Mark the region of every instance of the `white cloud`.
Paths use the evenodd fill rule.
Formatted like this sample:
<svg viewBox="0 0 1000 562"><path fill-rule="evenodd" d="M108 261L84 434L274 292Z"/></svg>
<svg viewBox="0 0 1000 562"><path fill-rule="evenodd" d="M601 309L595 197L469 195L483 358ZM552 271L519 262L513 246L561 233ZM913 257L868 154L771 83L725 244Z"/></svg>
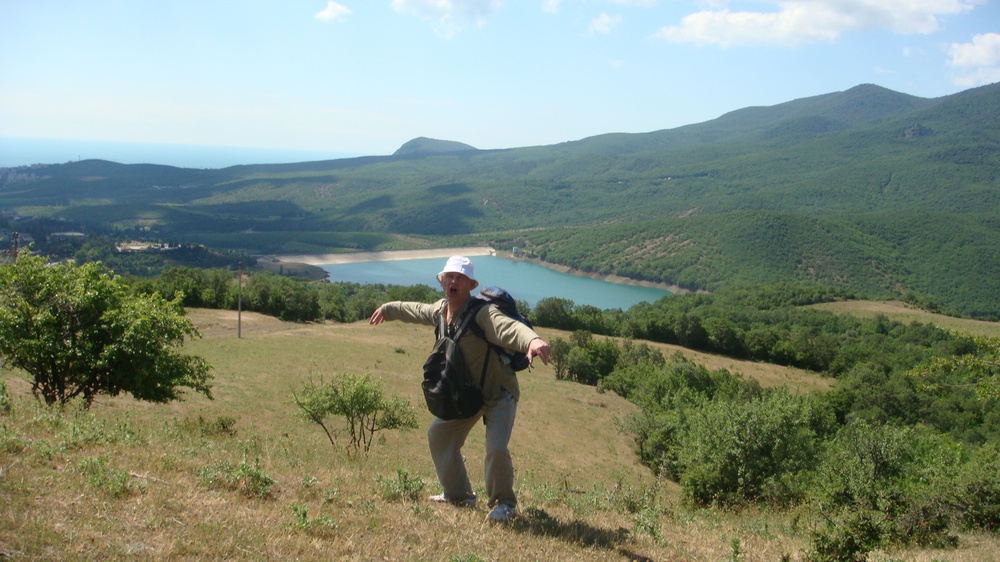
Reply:
<svg viewBox="0 0 1000 562"><path fill-rule="evenodd" d="M560 5L560 0L543 0L541 8L543 12L548 13L557 13Z"/></svg>
<svg viewBox="0 0 1000 562"><path fill-rule="evenodd" d="M621 23L622 19L620 15L610 16L604 12L602 14L590 22L589 33L592 34L598 33L605 34L609 34Z"/></svg>
<svg viewBox="0 0 1000 562"><path fill-rule="evenodd" d="M733 11L725 7L697 12L684 17L679 25L662 27L654 37L677 43L712 44L722 46L764 44L784 46L792 46L804 43L833 41L844 32L875 29L887 29L898 34L930 34L940 29L940 17L971 11L976 4L985 0L762 0L774 8L769 11Z"/></svg>
<svg viewBox="0 0 1000 562"><path fill-rule="evenodd" d="M958 69L961 74L955 77L954 81L958 86L969 87L1000 82L1000 33L988 33L974 36L971 43L952 43L948 50L951 58L949 65Z"/></svg>
<svg viewBox="0 0 1000 562"><path fill-rule="evenodd" d="M645 7L651 7L656 5L656 0L611 0L612 2L617 4L638 6Z"/></svg>
<svg viewBox="0 0 1000 562"><path fill-rule="evenodd" d="M392 0L391 6L397 13L413 15L425 20L431 21L437 31L446 36L451 36L461 29L470 24L480 27L484 25L492 15L502 4L502 0Z"/></svg>
<svg viewBox="0 0 1000 562"><path fill-rule="evenodd" d="M322 21L335 21L351 14L350 9L333 1L329 1L326 7L315 15L314 18Z"/></svg>

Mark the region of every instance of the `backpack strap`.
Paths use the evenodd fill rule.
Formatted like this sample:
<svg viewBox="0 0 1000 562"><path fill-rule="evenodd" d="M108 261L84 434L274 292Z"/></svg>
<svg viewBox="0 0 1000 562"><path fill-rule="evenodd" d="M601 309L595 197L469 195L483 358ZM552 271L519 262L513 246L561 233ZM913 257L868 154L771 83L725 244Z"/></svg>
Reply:
<svg viewBox="0 0 1000 562"><path fill-rule="evenodd" d="M458 328L451 338L457 342L466 329L471 324L475 326L473 330L477 335L481 334L481 328L473 320L475 313L478 309L478 305L474 308L468 308L460 319ZM435 328L435 334L438 339L447 335L447 327L446 316L443 310L440 315L438 324Z"/></svg>
<svg viewBox="0 0 1000 562"><path fill-rule="evenodd" d="M476 298L479 304L470 303L460 320L458 328L455 333L451 338L458 346L458 341L467 328L471 326L473 332L487 343L487 350L482 369L479 384L480 390L484 386L489 357L489 353L493 346L490 342L486 341L481 327L473 320L484 302ZM444 313L439 316L439 323L435 330L436 334L439 339L446 334L447 327Z"/></svg>
<svg viewBox="0 0 1000 562"><path fill-rule="evenodd" d="M468 326L472 325L476 327L472 328L474 332L482 330L474 320L478 307L468 309L462 317L458 329L452 338L457 342ZM444 317L442 315L442 322Z"/></svg>
<svg viewBox="0 0 1000 562"><path fill-rule="evenodd" d="M493 343L486 338L482 328L477 323L473 323L470 327L473 333L476 335L486 343L489 350L496 352L500 356L509 358L514 351ZM484 300L476 298L476 303L470 305L469 315L474 315L481 307L490 305L492 303L489 303Z"/></svg>

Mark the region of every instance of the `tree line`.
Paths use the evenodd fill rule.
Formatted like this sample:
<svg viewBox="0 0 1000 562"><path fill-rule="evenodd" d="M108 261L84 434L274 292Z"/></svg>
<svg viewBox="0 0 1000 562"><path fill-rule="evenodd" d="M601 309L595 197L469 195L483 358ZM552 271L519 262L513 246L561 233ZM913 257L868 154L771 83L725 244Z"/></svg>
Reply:
<svg viewBox="0 0 1000 562"><path fill-rule="evenodd" d="M312 282L268 272L254 271L243 272L224 269L201 269L181 266L166 269L160 276L148 278L129 278L128 282L134 292L142 294L158 293L170 300L178 298L185 307L235 310L239 306L242 310L256 312L294 322L330 321L349 323L368 318L374 309L387 300L404 300L429 302L441 297L440 291L425 285L407 286L372 284Z"/></svg>

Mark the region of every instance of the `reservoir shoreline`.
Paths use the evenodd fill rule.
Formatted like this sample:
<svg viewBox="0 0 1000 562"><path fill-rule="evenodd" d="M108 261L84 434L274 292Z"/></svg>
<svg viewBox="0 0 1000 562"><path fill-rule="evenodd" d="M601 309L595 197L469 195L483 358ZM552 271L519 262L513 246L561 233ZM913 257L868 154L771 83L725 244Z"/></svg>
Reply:
<svg viewBox="0 0 1000 562"><path fill-rule="evenodd" d="M566 266L545 262L536 258L516 258L507 252L499 252L488 246L460 247L411 250L396 250L369 252L335 253L311 255L302 254L296 255L280 255L274 257L278 262L289 263L298 263L315 266L402 260L431 259L438 258L445 259L454 255L463 255L469 257L491 255L514 261L522 261L535 264L561 273L624 285L639 286L666 290L673 294L685 294L691 292L675 285L636 280L618 276L588 273Z"/></svg>

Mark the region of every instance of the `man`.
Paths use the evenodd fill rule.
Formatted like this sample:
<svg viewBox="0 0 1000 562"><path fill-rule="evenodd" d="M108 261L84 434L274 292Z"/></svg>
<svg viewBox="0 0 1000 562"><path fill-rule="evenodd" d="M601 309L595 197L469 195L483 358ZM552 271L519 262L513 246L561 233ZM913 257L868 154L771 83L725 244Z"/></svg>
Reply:
<svg viewBox="0 0 1000 562"><path fill-rule="evenodd" d="M462 334L458 343L467 364L468 373L481 373L485 360L489 360L482 390L485 403L480 412L468 419L446 420L435 418L428 428L428 444L439 482L442 488L442 494L430 497L432 501L447 502L458 506L473 507L477 498L471 487L461 451L467 437L480 418L486 427L485 480L489 511L488 520L503 523L514 518L517 502L513 487L513 467L508 446L514 421L519 392L517 378L512 368L495 353L490 353L489 343L508 349L525 352L530 363L537 356L547 365L550 346L529 327L507 316L494 306L482 306L476 311L474 321L480 326L484 339L468 330ZM437 277L445 295L444 299L432 304L396 301L383 304L371 315L370 324L377 325L388 319L437 326L443 314L449 333L454 333L472 299L471 292L478 286L473 265L467 257L452 256Z"/></svg>

